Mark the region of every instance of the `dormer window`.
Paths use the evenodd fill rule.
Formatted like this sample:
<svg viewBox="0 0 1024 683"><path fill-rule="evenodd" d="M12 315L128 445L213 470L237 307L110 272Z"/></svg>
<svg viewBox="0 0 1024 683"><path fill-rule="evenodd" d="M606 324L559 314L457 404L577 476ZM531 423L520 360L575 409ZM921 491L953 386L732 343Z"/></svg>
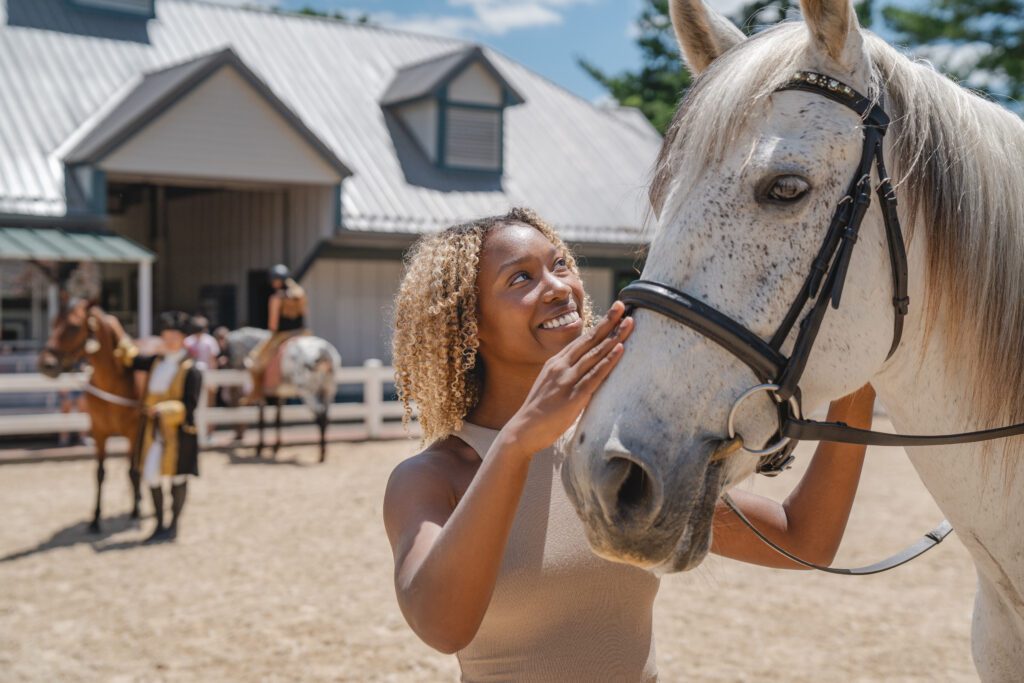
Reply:
<svg viewBox="0 0 1024 683"><path fill-rule="evenodd" d="M72 5L86 9L102 11L130 17L150 19L155 17L155 0L69 0Z"/></svg>
<svg viewBox="0 0 1024 683"><path fill-rule="evenodd" d="M509 106L522 103L523 99L500 74L478 46L400 69L381 101L382 105L394 113L432 163L443 169L501 174L503 167L504 110Z"/></svg>

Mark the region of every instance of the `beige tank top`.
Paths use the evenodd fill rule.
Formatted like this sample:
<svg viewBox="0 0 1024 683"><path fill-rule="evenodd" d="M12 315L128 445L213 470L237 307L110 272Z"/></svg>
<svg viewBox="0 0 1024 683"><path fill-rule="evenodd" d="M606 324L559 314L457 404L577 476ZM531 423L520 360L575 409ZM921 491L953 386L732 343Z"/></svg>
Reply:
<svg viewBox="0 0 1024 683"><path fill-rule="evenodd" d="M534 455L491 601L475 639L458 654L463 680L468 683L495 682L561 683L586 682L648 682L657 680L652 622L653 603L659 586L658 579L646 571L597 558L589 548L582 525L564 491L561 481L558 444ZM484 458L499 432L467 423L456 435Z"/></svg>

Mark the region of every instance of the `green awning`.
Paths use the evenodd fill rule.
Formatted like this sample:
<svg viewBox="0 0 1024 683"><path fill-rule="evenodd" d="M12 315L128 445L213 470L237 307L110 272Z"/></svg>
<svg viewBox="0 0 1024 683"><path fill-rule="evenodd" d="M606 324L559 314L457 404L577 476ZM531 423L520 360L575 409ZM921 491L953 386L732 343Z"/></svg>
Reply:
<svg viewBox="0 0 1024 683"><path fill-rule="evenodd" d="M0 227L0 260L72 261L79 262L126 263L152 262L156 257L152 252L121 236L102 232L72 232L59 229L7 228Z"/></svg>

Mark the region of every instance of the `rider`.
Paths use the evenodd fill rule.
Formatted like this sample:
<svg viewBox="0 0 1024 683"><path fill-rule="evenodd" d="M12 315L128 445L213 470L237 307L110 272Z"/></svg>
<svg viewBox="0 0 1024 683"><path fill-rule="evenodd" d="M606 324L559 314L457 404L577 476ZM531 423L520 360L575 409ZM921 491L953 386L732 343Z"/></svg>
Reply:
<svg viewBox="0 0 1024 683"><path fill-rule="evenodd" d="M264 376L268 365L281 345L290 338L309 333L305 321L308 304L305 292L292 278L289 268L283 264L278 264L269 269L268 276L273 291L268 298L268 328L271 332L271 337L256 346L249 355L246 363L252 374L253 389L249 397L249 402L255 402L262 396Z"/></svg>
<svg viewBox="0 0 1024 683"><path fill-rule="evenodd" d="M188 314L178 311L167 311L160 316L162 353L155 355L139 356L137 349L122 351L121 357L126 367L147 372L146 389L142 399L143 413L140 424L140 437L133 462L151 489L157 525L147 542L176 539L178 521L185 505L188 475L198 476L198 441L194 413L199 400L203 374L197 369L184 344L186 336L193 332ZM171 477L172 519L169 527L164 525L163 477Z"/></svg>

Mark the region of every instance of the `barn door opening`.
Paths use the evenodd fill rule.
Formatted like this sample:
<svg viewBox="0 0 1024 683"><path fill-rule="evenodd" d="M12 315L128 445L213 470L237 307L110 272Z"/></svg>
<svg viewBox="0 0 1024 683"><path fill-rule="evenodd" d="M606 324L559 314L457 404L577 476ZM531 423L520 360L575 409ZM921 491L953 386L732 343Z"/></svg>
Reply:
<svg viewBox="0 0 1024 683"><path fill-rule="evenodd" d="M272 290L267 275L267 269L252 270L248 271L248 325L257 327L266 328L268 324L268 300Z"/></svg>

